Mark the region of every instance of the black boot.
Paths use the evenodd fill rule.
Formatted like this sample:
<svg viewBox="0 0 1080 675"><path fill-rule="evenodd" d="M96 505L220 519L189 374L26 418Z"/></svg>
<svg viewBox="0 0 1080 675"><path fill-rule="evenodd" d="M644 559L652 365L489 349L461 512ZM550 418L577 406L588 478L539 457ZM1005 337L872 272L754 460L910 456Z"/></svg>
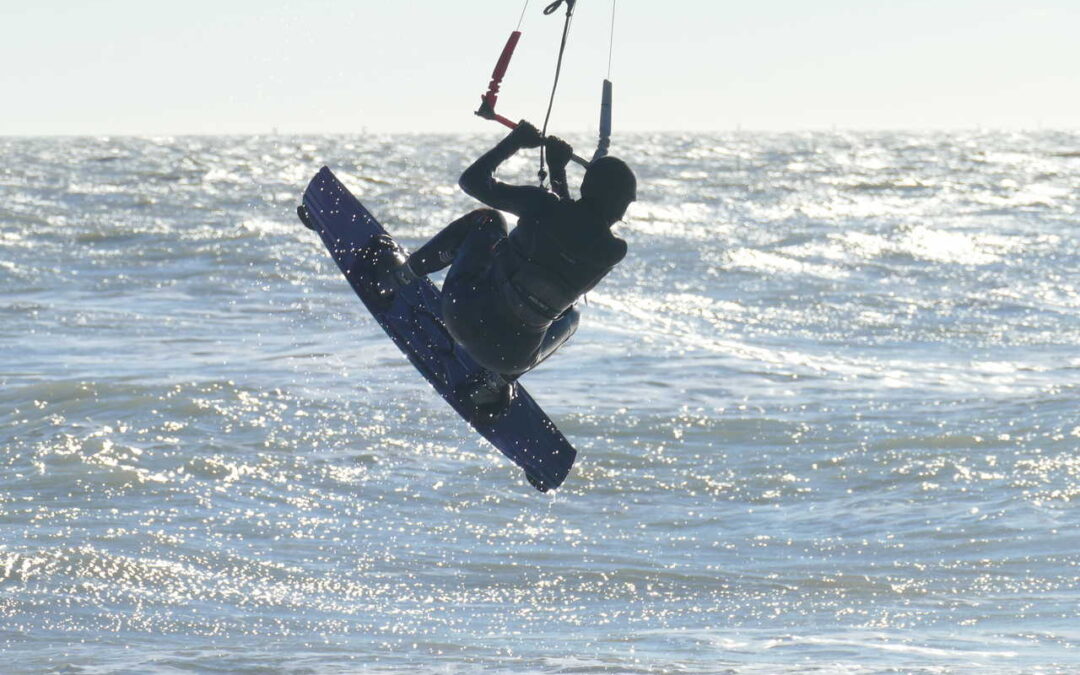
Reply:
<svg viewBox="0 0 1080 675"><path fill-rule="evenodd" d="M462 398L473 410L469 420L476 424L492 424L509 411L516 393L515 383L506 379L497 373L486 372L483 376L472 379L463 384L459 391Z"/></svg>
<svg viewBox="0 0 1080 675"><path fill-rule="evenodd" d="M365 270L364 279L367 292L364 297L377 308L383 311L389 307L399 289L404 287L418 279L409 266L407 257L403 249L387 235L381 234L375 236L360 254L357 261L358 265L363 265Z"/></svg>

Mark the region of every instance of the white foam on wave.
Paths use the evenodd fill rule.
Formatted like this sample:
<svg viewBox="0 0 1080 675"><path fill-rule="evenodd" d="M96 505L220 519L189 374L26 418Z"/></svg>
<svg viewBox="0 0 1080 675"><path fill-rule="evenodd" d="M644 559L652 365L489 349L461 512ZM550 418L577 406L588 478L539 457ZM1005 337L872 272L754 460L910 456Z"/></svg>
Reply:
<svg viewBox="0 0 1080 675"><path fill-rule="evenodd" d="M928 262L977 266L1001 262L1009 254L1021 251L1032 243L1026 237L935 228L923 225L898 228L895 232L881 233L857 231L830 232L823 238L799 245L781 249L784 253L797 257L818 257L851 265L897 255L901 255ZM795 265L791 272L805 271Z"/></svg>
<svg viewBox="0 0 1080 675"><path fill-rule="evenodd" d="M592 292L589 301L611 310L616 324L649 342L679 352L696 350L725 355L732 359L732 367L748 372L769 371L797 376L829 377L850 386L855 381L862 381L873 388L962 392L1005 395L1040 392L1046 388L1045 366L999 361L949 361L917 358L917 352L906 358L884 358L849 350L814 352L789 345L781 348L755 344L748 338L724 337L732 320L740 322L752 321L753 310L734 303L685 294L672 294L661 297L640 295L620 296Z"/></svg>
<svg viewBox="0 0 1080 675"><path fill-rule="evenodd" d="M721 236L732 228L728 219L721 218L715 205L691 201L674 204L648 203L631 205L627 219L617 228L643 235L655 237L668 237L698 241L709 241Z"/></svg>
<svg viewBox="0 0 1080 675"><path fill-rule="evenodd" d="M1000 256L992 251L993 243L988 239L966 233L945 231L922 226L917 226L904 234L896 244L897 250L911 254L914 257L934 262L977 265L989 264L999 260Z"/></svg>
<svg viewBox="0 0 1080 675"><path fill-rule="evenodd" d="M828 279L840 279L849 276L849 272L839 267L831 265L806 261L781 253L748 248L739 248L727 254L727 261L722 267L734 269L746 269L755 270L771 274L785 274L799 276L810 276ZM782 249L786 252L791 252L791 249Z"/></svg>
<svg viewBox="0 0 1080 675"><path fill-rule="evenodd" d="M879 633L867 633L863 635L854 635L843 637L815 636L805 636L793 635L780 639L768 640L762 644L764 649L781 649L798 648L804 646L846 647L858 650L874 650L939 659L981 659L986 660L1015 658L1019 655L1016 651L1006 650L951 649L924 645L898 639Z"/></svg>
<svg viewBox="0 0 1080 675"><path fill-rule="evenodd" d="M242 221L239 225L239 229L243 231L263 235L280 235L295 236L302 235L307 231L299 227L297 222L287 222L262 218L252 218Z"/></svg>

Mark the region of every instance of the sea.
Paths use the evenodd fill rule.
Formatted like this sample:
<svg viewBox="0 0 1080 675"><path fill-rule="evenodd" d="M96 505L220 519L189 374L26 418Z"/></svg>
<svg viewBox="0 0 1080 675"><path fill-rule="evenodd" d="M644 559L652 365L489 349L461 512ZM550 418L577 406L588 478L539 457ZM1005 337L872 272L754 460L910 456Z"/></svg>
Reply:
<svg viewBox="0 0 1080 675"><path fill-rule="evenodd" d="M413 248L477 204L457 188L457 177L499 134L424 135L0 138L0 673L372 673L469 674L1078 673L1080 657L1080 132L971 130L950 132L646 133L618 135L612 149L637 170L640 197L614 231L629 243L629 256L583 301L581 329L561 351L521 381L579 451L564 487L543 495L447 406L380 331L295 208L309 178L327 164L405 246ZM507 182L536 184L537 156L524 152L499 170ZM569 139L586 155L596 139L582 133Z"/></svg>

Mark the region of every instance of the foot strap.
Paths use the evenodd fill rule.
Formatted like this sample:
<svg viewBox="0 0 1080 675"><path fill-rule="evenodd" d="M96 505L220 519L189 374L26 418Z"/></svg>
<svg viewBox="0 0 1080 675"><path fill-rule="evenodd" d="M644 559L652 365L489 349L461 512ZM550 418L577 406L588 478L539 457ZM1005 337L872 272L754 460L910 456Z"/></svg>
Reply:
<svg viewBox="0 0 1080 675"><path fill-rule="evenodd" d="M393 275L400 286L405 286L418 279L418 275L413 270L407 260L406 262L396 269L394 270Z"/></svg>

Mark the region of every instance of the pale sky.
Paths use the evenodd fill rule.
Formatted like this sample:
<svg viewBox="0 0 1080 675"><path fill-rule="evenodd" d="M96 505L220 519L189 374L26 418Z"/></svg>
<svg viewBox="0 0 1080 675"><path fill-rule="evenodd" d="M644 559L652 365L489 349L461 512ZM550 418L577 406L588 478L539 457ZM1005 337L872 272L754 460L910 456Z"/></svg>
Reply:
<svg viewBox="0 0 1080 675"><path fill-rule="evenodd" d="M515 28L523 5L517 0L225 0L60 2L0 0L0 135L241 133L474 132L491 128L472 115L506 37ZM618 0L613 65L615 131L767 129L1080 128L1080 0L895 0L889 3L866 0L666 0ZM601 81L606 73L611 0L579 0L552 122L554 133L596 132ZM545 0L532 0L522 28L523 37L499 97L500 113L541 123L555 65L562 15L542 16Z"/></svg>

